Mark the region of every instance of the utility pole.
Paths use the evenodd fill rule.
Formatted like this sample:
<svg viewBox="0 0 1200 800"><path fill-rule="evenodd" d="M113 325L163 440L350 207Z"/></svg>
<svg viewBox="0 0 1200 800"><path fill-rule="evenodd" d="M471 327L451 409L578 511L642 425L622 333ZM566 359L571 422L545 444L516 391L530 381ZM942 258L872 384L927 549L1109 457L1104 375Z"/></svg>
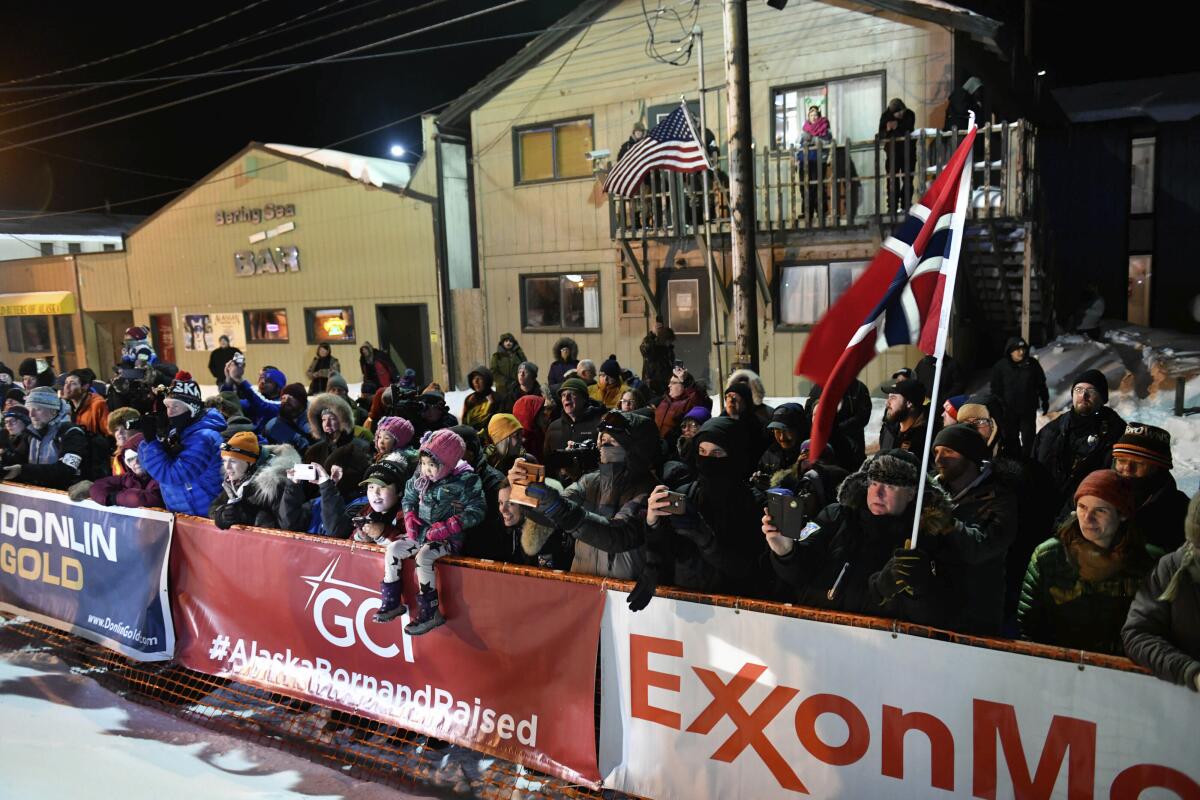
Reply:
<svg viewBox="0 0 1200 800"><path fill-rule="evenodd" d="M733 357L734 367L745 367L758 371L757 299L755 274L756 260L755 240L756 220L749 82L747 0L724 0L724 45L726 74L730 200L731 212L731 243L735 353Z"/></svg>

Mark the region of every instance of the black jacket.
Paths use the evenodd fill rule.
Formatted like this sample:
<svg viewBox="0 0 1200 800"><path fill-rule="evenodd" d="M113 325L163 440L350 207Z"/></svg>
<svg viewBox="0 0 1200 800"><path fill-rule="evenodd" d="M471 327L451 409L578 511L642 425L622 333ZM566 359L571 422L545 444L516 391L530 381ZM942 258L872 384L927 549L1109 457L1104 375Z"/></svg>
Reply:
<svg viewBox="0 0 1200 800"><path fill-rule="evenodd" d="M893 449L901 449L911 452L920 460L924 451L927 425L929 424L929 407L924 410L925 417L922 421L901 432L899 425L885 421L881 427L879 442L879 451L883 452ZM937 431L935 427L934 436Z"/></svg>
<svg viewBox="0 0 1200 800"><path fill-rule="evenodd" d="M304 504L304 490L302 485L287 479L286 471L300 462L300 455L289 445L269 445L264 448L264 455L240 488L240 493L235 492L226 481L222 481L222 488L209 506L209 516L220 529L227 529L235 524L293 531L307 531L309 521Z"/></svg>
<svg viewBox="0 0 1200 800"><path fill-rule="evenodd" d="M930 398L932 413L940 415L944 403L947 398L965 393L965 376L958 362L949 355L945 355L938 395L938 398ZM927 355L918 362L914 369L915 376L926 388L927 392L932 392L937 361L932 355Z"/></svg>
<svg viewBox="0 0 1200 800"><path fill-rule="evenodd" d="M599 404L589 400L588 404L574 420L563 414L550 424L547 430L543 447L543 459L546 465L548 476L560 479L565 484L578 479L582 474L599 464L595 452L567 453L566 449L569 442L595 442L599 425L605 411Z"/></svg>
<svg viewBox="0 0 1200 800"><path fill-rule="evenodd" d="M994 365L991 375L991 391L1002 399L1010 415L1021 416L1036 411L1039 406L1044 410L1048 409L1049 399L1045 374L1038 360L1028 354L1020 363L1014 363L1007 354Z"/></svg>
<svg viewBox="0 0 1200 800"><path fill-rule="evenodd" d="M858 469L865 459L865 428L869 422L873 409L869 391L863 382L856 379L847 389L839 404L832 433L830 439L830 445L834 450L836 463L842 468L852 472ZM805 408L811 421L815 406L821 395L821 388L814 385L805 404Z"/></svg>
<svg viewBox="0 0 1200 800"><path fill-rule="evenodd" d="M1174 599L1170 602L1159 599L1183 560L1185 551L1183 547L1162 557L1134 598L1122 631L1125 652L1135 662L1152 670L1157 677L1196 690L1196 677L1200 672L1200 586L1186 571L1180 578Z"/></svg>
<svg viewBox="0 0 1200 800"><path fill-rule="evenodd" d="M1168 552L1173 551L1184 542L1184 523L1190 499L1178 489L1174 477L1166 472L1162 484L1155 490L1137 507L1133 522L1144 541Z"/></svg>
<svg viewBox="0 0 1200 800"><path fill-rule="evenodd" d="M1070 499L1079 483L1091 472L1107 468L1111 460L1112 448L1124 433L1126 423L1116 412L1107 406L1102 406L1097 413L1085 418L1070 409L1043 427L1036 437L1036 458L1049 473L1060 504Z"/></svg>
<svg viewBox="0 0 1200 800"><path fill-rule="evenodd" d="M232 347L219 347L211 352L208 362L208 369L218 384L222 383L225 379L224 368L228 361L237 353L241 353L240 348Z"/></svg>
<svg viewBox="0 0 1200 800"><path fill-rule="evenodd" d="M89 450L87 433L81 428L71 423L66 414L62 413L48 423L44 430L39 431L31 425L25 430L28 443L28 462L21 467L19 482L54 489L66 489L83 477L88 462Z"/></svg>
<svg viewBox="0 0 1200 800"><path fill-rule="evenodd" d="M643 357L642 378L651 388L652 392L656 395L665 393L672 373L675 352L674 347L675 333L667 327L661 340L653 331L646 334L641 343L639 350Z"/></svg>

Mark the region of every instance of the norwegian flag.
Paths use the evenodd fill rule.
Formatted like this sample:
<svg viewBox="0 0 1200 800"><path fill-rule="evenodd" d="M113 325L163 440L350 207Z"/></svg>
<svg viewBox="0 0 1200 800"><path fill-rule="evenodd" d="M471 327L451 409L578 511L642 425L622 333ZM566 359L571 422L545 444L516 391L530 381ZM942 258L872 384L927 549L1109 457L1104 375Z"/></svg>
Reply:
<svg viewBox="0 0 1200 800"><path fill-rule="evenodd" d="M825 314L810 333L795 368L795 374L805 376L823 387L821 400L813 421L810 454L821 453L830 435L838 406L848 386L876 354L896 345L913 344L940 359L944 353L957 266L970 191L970 160L976 130L973 125L949 162L918 203L910 208L906 221L887 239L865 272Z"/></svg>
<svg viewBox="0 0 1200 800"><path fill-rule="evenodd" d="M645 138L630 148L614 167L604 182L603 188L605 192L627 197L637 190L648 172L653 169L662 169L679 172L698 172L710 168L703 146L696 135L687 108L682 105L652 129Z"/></svg>

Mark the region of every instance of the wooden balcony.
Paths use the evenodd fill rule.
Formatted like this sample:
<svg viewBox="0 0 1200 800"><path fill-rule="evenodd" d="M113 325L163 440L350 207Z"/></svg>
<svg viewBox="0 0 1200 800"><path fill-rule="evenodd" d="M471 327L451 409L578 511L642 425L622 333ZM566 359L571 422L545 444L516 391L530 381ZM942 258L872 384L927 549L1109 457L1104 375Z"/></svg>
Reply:
<svg viewBox="0 0 1200 800"><path fill-rule="evenodd" d="M964 136L963 132L921 129L906 139L818 143L812 147L760 150L755 153L755 192L759 232L819 231L890 225L900 222L909 205L920 198L945 165ZM980 127L973 154L971 205L973 220L1023 220L1031 218L1034 199L1034 128L1024 120ZM634 197L609 196L610 228L612 240L688 239L702 232L704 220L702 175L652 171ZM722 156L715 173L709 173L708 209L713 233L728 233L730 224L726 159Z"/></svg>

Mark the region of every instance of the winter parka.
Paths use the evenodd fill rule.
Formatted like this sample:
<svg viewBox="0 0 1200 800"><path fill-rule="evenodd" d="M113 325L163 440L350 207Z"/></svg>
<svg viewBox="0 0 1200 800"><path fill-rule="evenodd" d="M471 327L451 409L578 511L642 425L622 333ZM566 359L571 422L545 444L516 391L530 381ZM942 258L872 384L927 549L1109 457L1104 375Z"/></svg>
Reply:
<svg viewBox="0 0 1200 800"><path fill-rule="evenodd" d="M209 514L218 528L227 529L234 525L246 525L292 531L303 531L308 529L308 517L301 512L304 492L302 485L288 479L286 471L302 461L295 449L288 445L269 445L263 448L259 462L253 466L252 471L236 488L223 480L221 490L210 506ZM284 495L292 495L290 502L284 502Z"/></svg>
<svg viewBox="0 0 1200 800"><path fill-rule="evenodd" d="M562 337L556 341L553 347L553 359L547 375L547 383L552 392L556 392L559 386L565 378L565 372L577 368L578 362L578 347L575 341L568 337ZM569 348L569 357L565 360L561 359L560 354L563 347Z"/></svg>
<svg viewBox="0 0 1200 800"><path fill-rule="evenodd" d="M66 489L84 476L89 453L87 433L70 420L67 404L63 402L59 413L40 431L31 424L27 427L24 435L28 438L28 461L22 466L18 480L23 483L54 489Z"/></svg>
<svg viewBox="0 0 1200 800"><path fill-rule="evenodd" d="M420 531L413 540L424 544L431 523L444 522L454 517L458 518L458 532L444 537L450 541L453 552L460 552L467 530L476 526L482 521L486 512L486 503L480 479L467 462L460 460L449 476L432 483L418 471L410 478L405 487L401 506L404 513L414 512L421 521Z"/></svg>
<svg viewBox="0 0 1200 800"><path fill-rule="evenodd" d="M507 332L502 334L498 342L496 351L491 355L489 366L491 375L494 380L496 394L501 397L508 397L517 384L517 374L520 364L528 360L513 334ZM512 340L514 344L512 350L504 350L503 343L507 340ZM471 424L464 418L463 424Z"/></svg>
<svg viewBox="0 0 1200 800"><path fill-rule="evenodd" d="M1135 596L1122 631L1125 652L1135 662L1152 670L1157 677L1197 690L1196 679L1200 671L1200 581L1196 578L1197 568L1184 567L1172 600L1160 599L1175 573L1180 569L1189 545L1183 545L1177 550L1162 557Z"/></svg>
<svg viewBox="0 0 1200 800"><path fill-rule="evenodd" d="M468 425L478 432L485 430L491 416L499 411L500 405L498 397L501 393L493 389L493 372L486 368L481 366L472 370L467 377L469 386L477 375L483 379L484 387L482 391L475 391L473 385L471 392L464 398L461 417L461 424ZM493 361L497 358L493 354Z"/></svg>
<svg viewBox="0 0 1200 800"><path fill-rule="evenodd" d="M1075 490L1084 477L1094 471L1107 468L1111 460L1112 448L1124 433L1126 422L1109 406L1102 406L1096 413L1087 417L1081 417L1072 410L1068 410L1043 427L1036 435L1036 460L1048 470L1060 503L1064 503L1073 496Z"/></svg>
<svg viewBox="0 0 1200 800"><path fill-rule="evenodd" d="M168 510L202 517L207 516L211 503L221 490L220 448L225 420L216 409L208 409L183 430L178 444L170 449L161 441L144 441L138 448L139 461L149 474L158 482Z"/></svg>
<svg viewBox="0 0 1200 800"><path fill-rule="evenodd" d="M1001 398L1011 416L1020 416L1035 412L1039 406L1043 409L1048 409L1049 399L1045 373L1039 361L1027 352L1025 358L1020 362L1013 362L1010 355L1022 340L1016 337L1008 339L1004 356L996 362L991 373L990 384L992 392Z"/></svg>
<svg viewBox="0 0 1200 800"><path fill-rule="evenodd" d="M108 506L112 505L130 508L164 508L164 503L158 482L147 473L141 476L136 475L132 470L127 469L123 474L104 477L93 482L89 488L89 497L98 504Z"/></svg>

